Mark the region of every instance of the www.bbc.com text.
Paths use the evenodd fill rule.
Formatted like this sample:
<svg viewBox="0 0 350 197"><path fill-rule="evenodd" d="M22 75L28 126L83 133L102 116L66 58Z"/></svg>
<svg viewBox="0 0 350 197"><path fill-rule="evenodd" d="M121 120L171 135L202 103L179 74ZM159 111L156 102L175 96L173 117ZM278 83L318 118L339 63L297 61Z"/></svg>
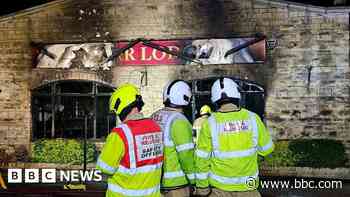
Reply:
<svg viewBox="0 0 350 197"><path fill-rule="evenodd" d="M263 189L342 189L343 187L343 182L339 180L317 180L319 181L311 180L299 179L295 179L293 180L261 180L260 183L260 187Z"/></svg>

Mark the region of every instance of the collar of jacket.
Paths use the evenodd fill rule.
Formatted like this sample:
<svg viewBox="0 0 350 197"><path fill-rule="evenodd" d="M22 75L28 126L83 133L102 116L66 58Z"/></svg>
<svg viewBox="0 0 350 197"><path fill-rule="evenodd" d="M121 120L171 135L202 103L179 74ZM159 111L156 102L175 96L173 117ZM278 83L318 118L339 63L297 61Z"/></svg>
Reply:
<svg viewBox="0 0 350 197"><path fill-rule="evenodd" d="M218 112L227 112L238 111L241 109L235 105L231 103L226 103L228 104L224 104L219 108Z"/></svg>
<svg viewBox="0 0 350 197"><path fill-rule="evenodd" d="M174 108L168 107L164 107L164 110L169 111L174 111L178 112L183 113L183 112L182 108Z"/></svg>
<svg viewBox="0 0 350 197"><path fill-rule="evenodd" d="M128 115L124 121L122 122L125 122L129 120L137 120L144 119L144 118L143 114L139 112L140 113L136 113Z"/></svg>

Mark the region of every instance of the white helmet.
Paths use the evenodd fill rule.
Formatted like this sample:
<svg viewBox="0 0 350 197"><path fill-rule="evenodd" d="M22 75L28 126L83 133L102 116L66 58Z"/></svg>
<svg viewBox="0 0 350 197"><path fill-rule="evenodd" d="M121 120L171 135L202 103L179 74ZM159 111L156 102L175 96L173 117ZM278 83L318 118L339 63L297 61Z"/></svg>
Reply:
<svg viewBox="0 0 350 197"><path fill-rule="evenodd" d="M167 84L164 89L163 94L163 102L165 105L169 105L174 107L178 107L185 106L189 105L190 101L192 95L190 86L184 81L182 80L176 80Z"/></svg>
<svg viewBox="0 0 350 197"><path fill-rule="evenodd" d="M239 99L241 99L241 96L239 91L239 87L232 79L228 78L219 78L221 79L217 79L212 86L211 91L211 101L214 103L226 98L230 99L234 98Z"/></svg>

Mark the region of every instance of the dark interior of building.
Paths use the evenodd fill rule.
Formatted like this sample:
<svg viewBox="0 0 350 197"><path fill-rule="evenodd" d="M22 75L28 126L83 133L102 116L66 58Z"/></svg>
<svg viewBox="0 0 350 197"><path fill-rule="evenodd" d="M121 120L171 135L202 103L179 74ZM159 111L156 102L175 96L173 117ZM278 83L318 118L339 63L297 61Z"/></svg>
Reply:
<svg viewBox="0 0 350 197"><path fill-rule="evenodd" d="M110 94L113 90L113 88L105 85L87 81L76 81L64 81L51 83L40 87L33 91L32 109L33 117L33 139L46 138L82 138L86 128L87 137L94 139L106 137L108 132L115 124L115 117L110 114L109 113L107 108Z"/></svg>

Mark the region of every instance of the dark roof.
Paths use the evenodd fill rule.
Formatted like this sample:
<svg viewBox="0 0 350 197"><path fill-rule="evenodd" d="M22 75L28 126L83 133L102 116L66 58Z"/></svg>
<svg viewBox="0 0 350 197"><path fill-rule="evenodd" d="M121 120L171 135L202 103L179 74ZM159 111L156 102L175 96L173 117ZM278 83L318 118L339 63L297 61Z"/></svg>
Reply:
<svg viewBox="0 0 350 197"><path fill-rule="evenodd" d="M37 9L40 7L44 6L45 8L46 3L50 3L66 1L64 0L10 0L5 3L3 1L3 6L0 6L0 18L4 18L4 17L16 14L20 11L20 13L26 12L30 10ZM293 2L299 6L311 5L312 6L317 6L322 9L324 8L328 9L332 9L345 8L349 9L349 7L344 7L346 6L350 6L350 0L256 0L258 3L258 1L275 3L288 4L294 4ZM335 5L334 2L336 1L342 1L346 3ZM86 0L79 0L81 1L85 1ZM338 8L333 8L336 7Z"/></svg>
<svg viewBox="0 0 350 197"><path fill-rule="evenodd" d="M0 15L4 15L12 13L17 11L22 10L39 5L50 2L55 1L53 0L9 0L5 2L1 2L3 3L1 7L0 8Z"/></svg>

